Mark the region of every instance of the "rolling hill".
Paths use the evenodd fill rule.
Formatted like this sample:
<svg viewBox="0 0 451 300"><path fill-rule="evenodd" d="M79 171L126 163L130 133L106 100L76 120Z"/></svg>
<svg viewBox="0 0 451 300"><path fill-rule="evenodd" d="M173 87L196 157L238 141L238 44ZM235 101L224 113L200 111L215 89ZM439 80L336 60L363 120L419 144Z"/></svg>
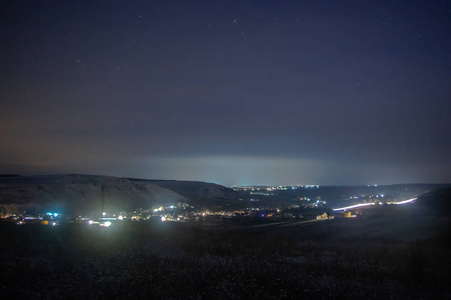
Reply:
<svg viewBox="0 0 451 300"><path fill-rule="evenodd" d="M220 200L226 201L232 199L234 191L212 183L179 181L167 181L119 178L115 177L91 175L64 174L61 175L21 176L11 175L0 176L0 214L23 213L35 213L47 211L59 211L74 215L95 214L105 211L109 212L130 211L138 208L149 209L156 206L167 205L175 205L182 203L197 204Z"/></svg>

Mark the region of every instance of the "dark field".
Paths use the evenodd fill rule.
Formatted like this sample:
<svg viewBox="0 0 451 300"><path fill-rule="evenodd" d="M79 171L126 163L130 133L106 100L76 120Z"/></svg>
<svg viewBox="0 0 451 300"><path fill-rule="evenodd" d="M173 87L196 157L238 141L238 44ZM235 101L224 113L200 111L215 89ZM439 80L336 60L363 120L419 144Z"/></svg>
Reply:
<svg viewBox="0 0 451 300"><path fill-rule="evenodd" d="M185 299L294 299L365 298L393 299L450 298L451 266L448 222L444 218L424 217L392 217L363 219L338 219L305 223L295 222L267 225L242 226L238 224L225 226L200 226L196 224L136 222L114 224L109 228L70 223L55 227L32 225L19 226L1 223L0 247L1 251L1 291L3 299L18 298L86 298L95 299L120 298Z"/></svg>

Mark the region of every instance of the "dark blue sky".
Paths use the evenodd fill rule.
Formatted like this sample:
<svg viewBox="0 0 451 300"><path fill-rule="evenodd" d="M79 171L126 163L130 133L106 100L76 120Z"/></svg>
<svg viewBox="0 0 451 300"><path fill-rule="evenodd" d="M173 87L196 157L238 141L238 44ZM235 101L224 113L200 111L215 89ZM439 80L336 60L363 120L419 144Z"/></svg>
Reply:
<svg viewBox="0 0 451 300"><path fill-rule="evenodd" d="M17 1L0 2L0 173L40 174L47 173L83 173L150 178L203 180L226 184L352 184L426 182L451 182L451 1Z"/></svg>

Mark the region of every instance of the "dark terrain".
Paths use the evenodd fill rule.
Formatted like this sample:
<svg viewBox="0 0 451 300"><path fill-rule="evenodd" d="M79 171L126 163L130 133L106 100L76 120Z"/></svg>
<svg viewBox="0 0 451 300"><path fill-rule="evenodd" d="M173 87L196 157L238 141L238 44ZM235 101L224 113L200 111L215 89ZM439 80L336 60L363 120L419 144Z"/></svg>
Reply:
<svg viewBox="0 0 451 300"><path fill-rule="evenodd" d="M108 228L72 223L54 227L35 225L18 226L4 223L0 226L1 280L2 298L85 298L96 299L119 298L186 299L301 299L367 298L384 299L442 299L451 297L449 283L451 278L450 241L450 220L445 216L438 216L412 204L366 218L339 219L303 222L296 221L244 226L238 222L209 227L204 223L134 222L119 222Z"/></svg>

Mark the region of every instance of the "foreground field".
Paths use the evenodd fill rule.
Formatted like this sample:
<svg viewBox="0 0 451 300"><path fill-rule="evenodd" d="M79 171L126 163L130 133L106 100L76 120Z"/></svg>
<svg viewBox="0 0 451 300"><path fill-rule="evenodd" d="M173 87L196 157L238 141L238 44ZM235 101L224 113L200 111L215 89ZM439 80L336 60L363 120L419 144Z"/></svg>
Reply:
<svg viewBox="0 0 451 300"><path fill-rule="evenodd" d="M57 227L1 225L0 246L1 254L0 277L2 296L6 298L87 298L94 299L117 298L190 299L261 299L300 298L310 299L351 298L407 299L418 298L451 298L450 281L451 262L448 256L450 248L446 241L449 231L439 222L414 222L399 220L374 219L370 220L337 220L307 223L290 223L260 227L231 226L205 227L173 223L123 223L107 228L94 227L80 224L68 224ZM422 234L412 235L411 226L415 225L432 233L423 238Z"/></svg>

